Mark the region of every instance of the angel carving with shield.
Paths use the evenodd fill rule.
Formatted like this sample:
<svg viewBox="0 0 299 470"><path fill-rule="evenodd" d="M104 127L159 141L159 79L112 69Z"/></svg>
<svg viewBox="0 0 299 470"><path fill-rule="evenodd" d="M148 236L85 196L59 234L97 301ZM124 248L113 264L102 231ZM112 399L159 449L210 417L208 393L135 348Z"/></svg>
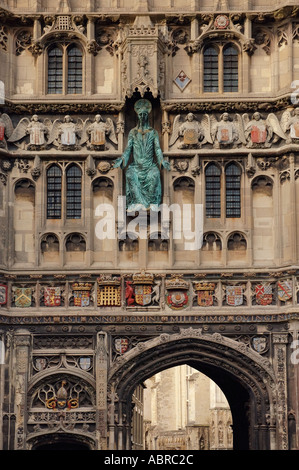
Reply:
<svg viewBox="0 0 299 470"><path fill-rule="evenodd" d="M100 114L97 114L93 123L90 119L87 119L84 124L82 133L81 144L82 145L87 142L87 147L92 150L107 150L106 145L106 136L113 144L117 145L117 140L115 131L114 124L111 118L107 118L106 123Z"/></svg>
<svg viewBox="0 0 299 470"><path fill-rule="evenodd" d="M18 146L22 146L26 149L31 150L37 150L45 148L46 144L45 135L47 135L49 131L48 127L44 123L40 121L38 115L33 115L31 120L26 117L21 119L10 137L9 142L13 143ZM21 141L25 136L29 135L29 142L27 145L26 142L17 144L17 142Z"/></svg>
<svg viewBox="0 0 299 470"><path fill-rule="evenodd" d="M202 128L200 124L196 119L193 113L188 113L185 122L181 123L181 116L177 115L174 120L173 131L169 142L169 146L174 145L176 141L180 138L181 140L177 147L180 149L195 148L200 148L203 142L204 138L204 133Z"/></svg>
<svg viewBox="0 0 299 470"><path fill-rule="evenodd" d="M288 136L287 143L298 143L299 135L299 108L295 108L295 110L291 112L288 108L283 114L281 120L281 125L284 132L289 134Z"/></svg>
<svg viewBox="0 0 299 470"><path fill-rule="evenodd" d="M13 131L13 126L12 122L10 118L7 114L4 113L0 115L0 148L7 148L7 143L6 139L9 138Z"/></svg>
<svg viewBox="0 0 299 470"><path fill-rule="evenodd" d="M262 147L269 148L273 144L277 143L281 139L286 140L286 136L282 129L278 120L274 113L270 113L267 118L268 119L263 119L259 112L255 112L250 120L247 114L243 114L243 120L245 124L244 131L245 136L247 143L247 148L258 147Z"/></svg>

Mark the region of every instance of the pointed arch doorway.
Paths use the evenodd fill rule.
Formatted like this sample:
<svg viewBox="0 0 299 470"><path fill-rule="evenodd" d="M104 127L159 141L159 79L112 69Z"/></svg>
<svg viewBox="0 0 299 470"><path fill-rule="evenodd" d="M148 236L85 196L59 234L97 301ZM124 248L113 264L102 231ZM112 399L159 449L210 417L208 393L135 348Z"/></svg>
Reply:
<svg viewBox="0 0 299 470"><path fill-rule="evenodd" d="M110 450L118 449L122 450L131 448L131 421L132 409L131 400L135 387L154 374L171 367L186 364L208 376L221 388L227 399L232 413L233 429L233 450L265 450L273 448L279 440L275 426L275 409L276 397L272 396L275 389L275 375L271 365L265 362L261 356L241 343L218 334L202 334L201 329L191 329L182 330L179 334L164 334L151 340L139 344L123 356L121 361L113 366L109 375L109 413L108 417L109 441Z"/></svg>

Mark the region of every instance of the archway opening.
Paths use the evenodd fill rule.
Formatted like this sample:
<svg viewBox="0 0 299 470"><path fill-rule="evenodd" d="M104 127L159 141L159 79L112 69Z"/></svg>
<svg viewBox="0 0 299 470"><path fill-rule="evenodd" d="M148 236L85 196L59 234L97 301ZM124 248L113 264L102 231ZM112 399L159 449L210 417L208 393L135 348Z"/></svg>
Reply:
<svg viewBox="0 0 299 470"><path fill-rule="evenodd" d="M270 370L266 370L261 363L260 356L240 341L226 338L219 334L202 333L201 329L189 329L173 335L163 334L134 348L127 353L127 360L123 360L121 364L116 365L110 376L111 398L110 406L120 425L112 427L112 421L109 428L115 432L109 434L109 449L128 449L132 448L132 402L132 397L137 386L141 386L153 375L172 367L186 365L202 373L215 382L225 395L230 407L232 418L233 442L233 450L263 450L270 449L270 442L271 431L268 418L272 399L264 377L272 383L273 377Z"/></svg>
<svg viewBox="0 0 299 470"><path fill-rule="evenodd" d="M229 403L220 387L206 375L191 366L185 364L180 366L171 367L160 372L151 377L135 388L132 397L132 449L155 450L233 450L233 420Z"/></svg>
<svg viewBox="0 0 299 470"><path fill-rule="evenodd" d="M75 437L71 436L56 434L51 435L47 435L46 437L42 437L33 445L32 450L36 450L41 451L41 450L50 451L62 450L69 451L86 451L91 449L88 444L82 441Z"/></svg>

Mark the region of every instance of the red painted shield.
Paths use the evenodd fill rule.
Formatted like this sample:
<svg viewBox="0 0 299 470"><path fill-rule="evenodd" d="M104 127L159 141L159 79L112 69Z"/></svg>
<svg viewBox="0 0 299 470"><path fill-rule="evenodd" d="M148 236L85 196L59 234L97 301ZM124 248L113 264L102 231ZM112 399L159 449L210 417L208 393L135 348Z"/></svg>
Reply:
<svg viewBox="0 0 299 470"><path fill-rule="evenodd" d="M256 300L257 304L262 305L270 305L272 302L272 289L271 285L267 284L261 284L256 286L255 290L256 296Z"/></svg>
<svg viewBox="0 0 299 470"><path fill-rule="evenodd" d="M198 293L198 305L203 307L212 306L213 304L213 292L208 290L203 290L199 292Z"/></svg>
<svg viewBox="0 0 299 470"><path fill-rule="evenodd" d="M252 126L251 135L251 139L253 143L265 143L267 136L267 132L265 127Z"/></svg>
<svg viewBox="0 0 299 470"><path fill-rule="evenodd" d="M5 136L5 127L4 125L0 123L0 141L3 141Z"/></svg>
<svg viewBox="0 0 299 470"><path fill-rule="evenodd" d="M50 307L60 306L61 300L61 295L60 288L58 287L47 287L45 288L44 297L44 302L45 306Z"/></svg>

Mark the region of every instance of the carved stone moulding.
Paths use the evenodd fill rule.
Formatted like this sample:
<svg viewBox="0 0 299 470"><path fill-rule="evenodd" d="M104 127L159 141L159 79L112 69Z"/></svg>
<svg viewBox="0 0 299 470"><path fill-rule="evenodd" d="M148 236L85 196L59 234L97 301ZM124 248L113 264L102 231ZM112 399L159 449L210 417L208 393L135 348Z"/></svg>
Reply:
<svg viewBox="0 0 299 470"><path fill-rule="evenodd" d="M14 102L7 99L4 106L1 111L5 111L10 113L21 114L51 114L56 113L60 115L62 113L117 113L123 109L124 105L124 101L107 101L103 102L99 101L95 102L63 102L59 103L55 102L40 103L40 102L35 103L29 102Z"/></svg>
<svg viewBox="0 0 299 470"><path fill-rule="evenodd" d="M235 101L218 101L204 100L196 101L198 100L188 101L183 100L163 101L161 103L162 109L169 112L210 112L232 112L236 111L241 112L254 112L258 110L264 112L277 111L289 107L291 102L291 95L289 94L281 98L275 100L261 101L252 101L236 99Z"/></svg>

